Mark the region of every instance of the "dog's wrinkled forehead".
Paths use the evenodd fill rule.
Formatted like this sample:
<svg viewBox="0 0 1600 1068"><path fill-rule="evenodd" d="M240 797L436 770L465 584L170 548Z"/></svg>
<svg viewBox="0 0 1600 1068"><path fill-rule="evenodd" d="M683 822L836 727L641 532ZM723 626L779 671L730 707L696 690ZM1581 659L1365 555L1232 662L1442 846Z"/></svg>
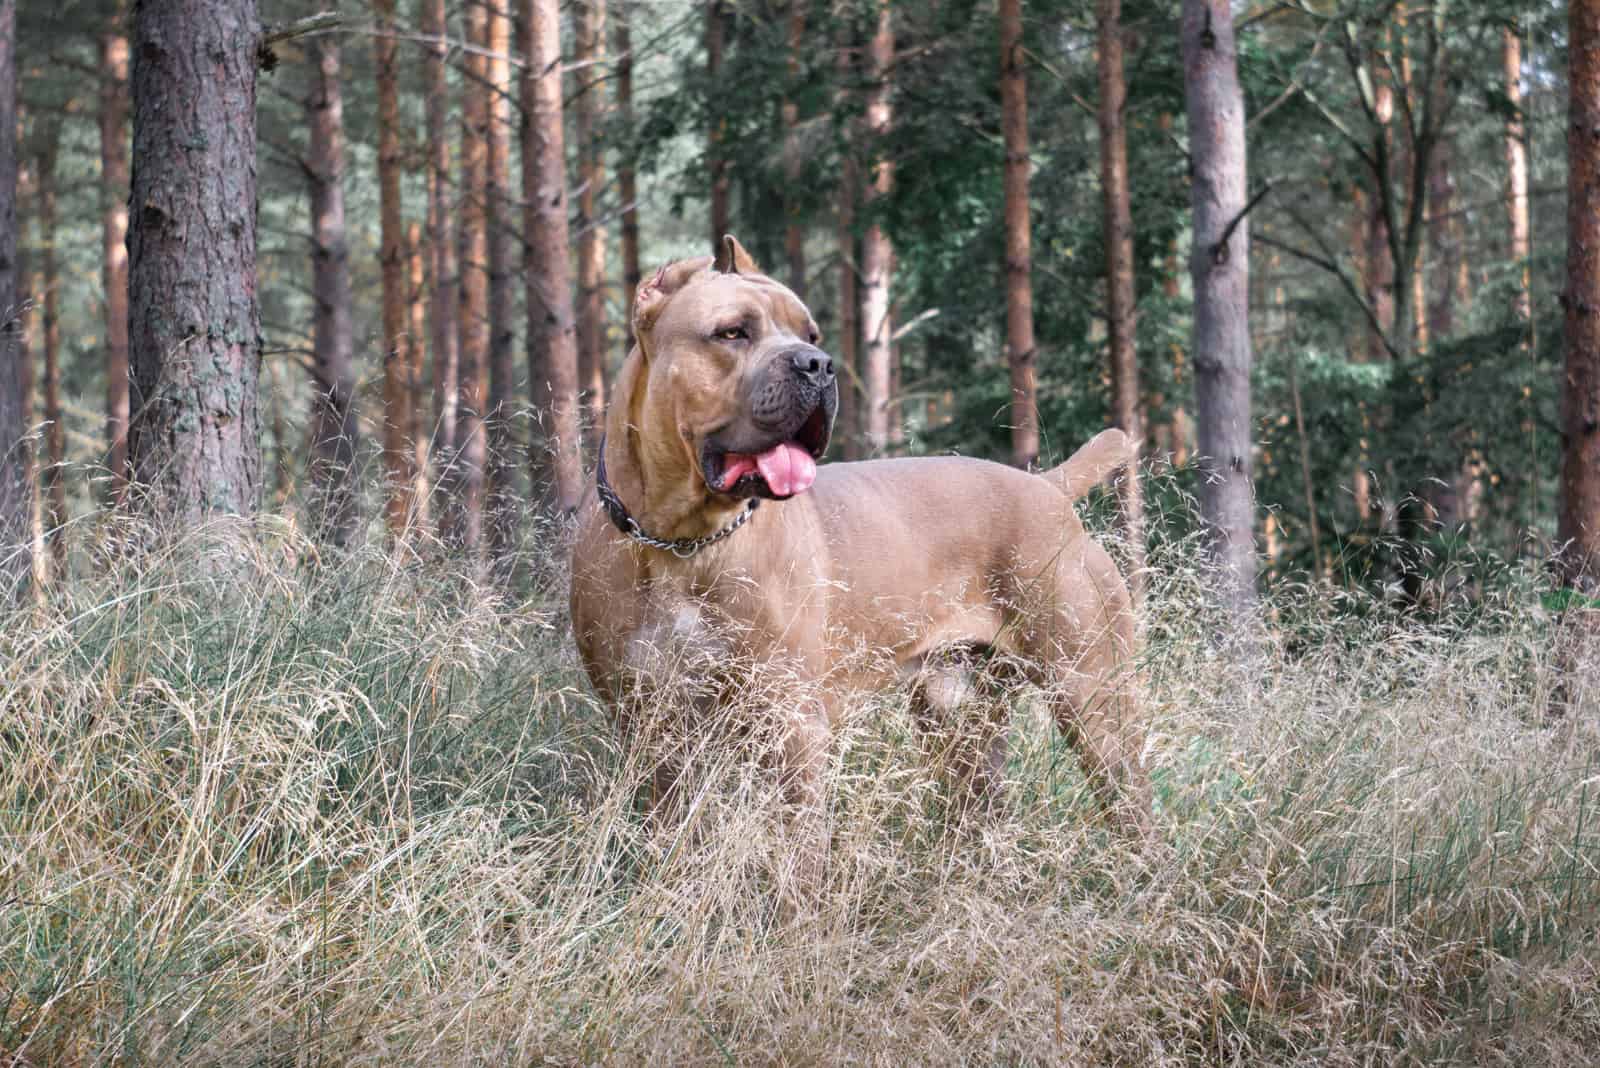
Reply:
<svg viewBox="0 0 1600 1068"><path fill-rule="evenodd" d="M809 312L796 295L785 286L762 273L735 239L728 238L724 255L714 262L711 256L679 261L664 266L639 286L635 299L634 332L641 341L669 334L711 334L722 328L745 326L754 334L755 328L768 323L803 338L815 328Z"/></svg>

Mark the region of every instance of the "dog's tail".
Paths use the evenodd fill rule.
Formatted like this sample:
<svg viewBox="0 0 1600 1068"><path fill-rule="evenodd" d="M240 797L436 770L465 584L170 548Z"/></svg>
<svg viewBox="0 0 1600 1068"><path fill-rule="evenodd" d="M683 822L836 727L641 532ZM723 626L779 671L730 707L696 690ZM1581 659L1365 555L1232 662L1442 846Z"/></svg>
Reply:
<svg viewBox="0 0 1600 1068"><path fill-rule="evenodd" d="M1079 500L1096 486L1129 464L1136 455L1136 445L1122 429L1110 428L1101 432L1081 447L1065 462L1039 474L1073 501Z"/></svg>

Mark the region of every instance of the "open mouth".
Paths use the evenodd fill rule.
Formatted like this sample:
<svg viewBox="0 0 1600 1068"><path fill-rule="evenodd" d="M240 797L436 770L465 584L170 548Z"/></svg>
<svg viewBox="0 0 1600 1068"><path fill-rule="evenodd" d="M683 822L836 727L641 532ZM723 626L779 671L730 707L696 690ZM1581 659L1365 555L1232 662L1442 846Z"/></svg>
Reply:
<svg viewBox="0 0 1600 1068"><path fill-rule="evenodd" d="M702 454L702 468L707 485L714 491L738 497L764 497L770 499L785 499L809 489L816 477L816 462L826 449L829 437L829 418L823 404L819 403L792 434L750 451L737 451L718 444L714 436L706 442Z"/></svg>

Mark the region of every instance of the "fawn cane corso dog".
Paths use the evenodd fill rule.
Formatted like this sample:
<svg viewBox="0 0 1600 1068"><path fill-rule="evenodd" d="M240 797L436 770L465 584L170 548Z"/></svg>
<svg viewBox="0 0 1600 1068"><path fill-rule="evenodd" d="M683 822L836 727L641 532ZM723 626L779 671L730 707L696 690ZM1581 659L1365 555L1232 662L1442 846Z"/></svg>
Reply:
<svg viewBox="0 0 1600 1068"><path fill-rule="evenodd" d="M920 721L940 732L964 715L977 715L965 786L977 794L993 788L1005 755L1005 724L994 720L996 702L971 702L977 654L1042 687L1057 722L1073 743L1109 817L1136 834L1150 826L1150 798L1133 656L1136 631L1127 587L1108 553L1085 533L1072 503L1129 459L1130 441L1119 431L1105 431L1058 468L1039 474L960 457L885 459L820 466L839 401L836 372L806 306L785 286L764 275L731 236L719 256L671 263L639 286L633 316L635 343L613 385L594 490L580 508L572 571L571 614L581 659L599 695L611 706L625 737L661 720L661 703L687 705L674 713L682 730L738 686L729 676L754 674L788 681L767 691L777 727L772 753L813 873L826 852L821 786L829 741L856 693L895 682L911 685ZM667 762L657 771L657 801L672 791L676 769Z"/></svg>

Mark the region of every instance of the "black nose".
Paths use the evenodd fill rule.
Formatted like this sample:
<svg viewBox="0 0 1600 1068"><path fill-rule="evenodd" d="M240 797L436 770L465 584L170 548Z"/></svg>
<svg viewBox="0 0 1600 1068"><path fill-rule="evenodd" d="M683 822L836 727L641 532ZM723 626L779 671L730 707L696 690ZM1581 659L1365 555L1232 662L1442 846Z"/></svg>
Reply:
<svg viewBox="0 0 1600 1068"><path fill-rule="evenodd" d="M806 347L794 351L791 355L791 363L800 378L818 388L823 388L830 384L834 378L834 366L831 357L814 347Z"/></svg>

